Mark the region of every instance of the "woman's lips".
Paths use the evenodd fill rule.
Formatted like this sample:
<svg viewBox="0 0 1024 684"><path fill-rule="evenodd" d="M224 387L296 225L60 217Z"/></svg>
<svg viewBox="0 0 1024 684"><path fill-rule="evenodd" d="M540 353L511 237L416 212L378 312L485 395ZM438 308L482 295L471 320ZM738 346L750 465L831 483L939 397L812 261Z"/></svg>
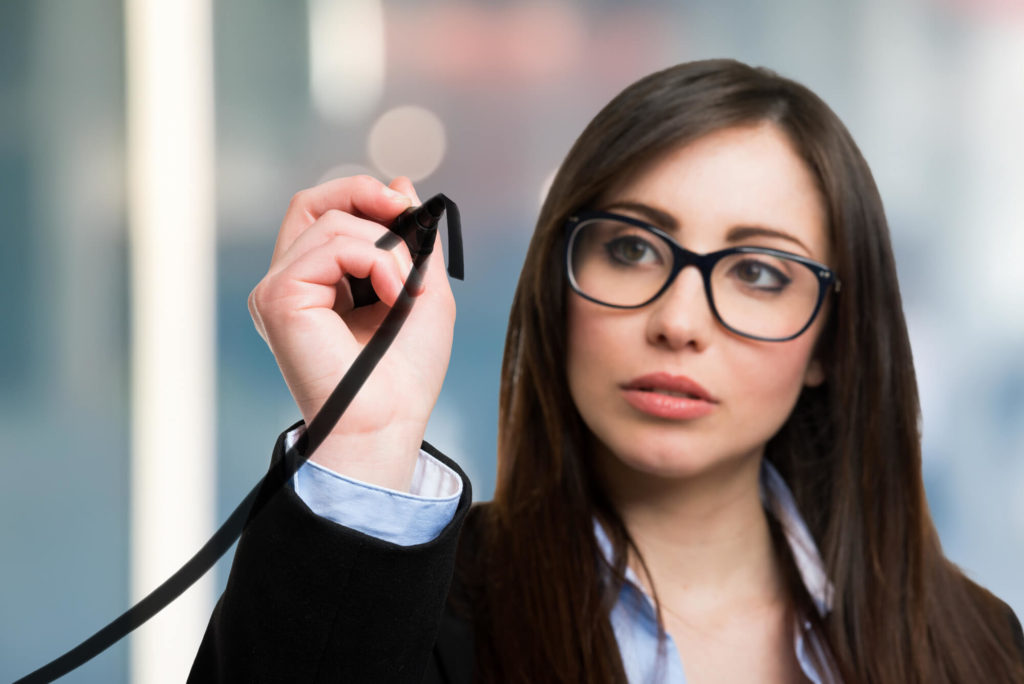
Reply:
<svg viewBox="0 0 1024 684"><path fill-rule="evenodd" d="M636 378L622 387L623 396L629 404L639 411L661 418L684 420L706 416L714 410L717 401L698 383L685 376L672 375L667 373L655 373Z"/></svg>

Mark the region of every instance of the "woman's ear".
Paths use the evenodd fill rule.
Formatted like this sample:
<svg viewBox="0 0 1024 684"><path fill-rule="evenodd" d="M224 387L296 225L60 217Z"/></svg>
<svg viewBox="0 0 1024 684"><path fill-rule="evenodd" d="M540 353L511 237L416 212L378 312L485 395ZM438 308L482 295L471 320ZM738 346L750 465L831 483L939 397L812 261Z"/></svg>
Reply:
<svg viewBox="0 0 1024 684"><path fill-rule="evenodd" d="M805 372L804 385L810 387L817 387L824 383L825 379L825 374L823 366L819 359L813 358L809 363Z"/></svg>

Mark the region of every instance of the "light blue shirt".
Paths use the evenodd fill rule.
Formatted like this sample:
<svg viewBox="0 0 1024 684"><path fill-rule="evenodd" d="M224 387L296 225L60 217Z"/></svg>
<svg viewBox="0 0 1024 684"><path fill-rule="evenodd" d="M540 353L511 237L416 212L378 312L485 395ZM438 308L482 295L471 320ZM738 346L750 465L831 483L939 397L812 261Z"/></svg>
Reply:
<svg viewBox="0 0 1024 684"><path fill-rule="evenodd" d="M316 463L306 461L293 478L294 490L314 513L347 527L399 545L413 545L431 541L453 519L462 491L462 480L456 473L422 449L419 454L410 493L404 493L372 485L340 475ZM659 642L655 605L631 569L627 568L627 580L609 616L628 679L632 683L684 684L686 680L680 655L670 635ZM825 574L822 560L789 489L775 468L764 460L761 475L761 495L764 506L780 523L803 581L822 616L831 608L832 588ZM805 619L798 619L793 627L795 653L804 675L814 684L825 684L839 680L833 673L817 671L810 652L815 651L820 662L826 662L820 641ZM604 554L610 557L610 544L601 527L595 521L595 535ZM286 436L285 446L289 449L304 429L301 425Z"/></svg>

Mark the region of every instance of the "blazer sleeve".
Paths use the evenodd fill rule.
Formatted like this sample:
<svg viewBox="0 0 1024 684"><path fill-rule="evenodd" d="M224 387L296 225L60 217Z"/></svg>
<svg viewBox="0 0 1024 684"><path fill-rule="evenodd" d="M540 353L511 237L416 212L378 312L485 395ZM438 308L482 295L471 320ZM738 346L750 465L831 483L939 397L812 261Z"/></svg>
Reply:
<svg viewBox="0 0 1024 684"><path fill-rule="evenodd" d="M424 441L422 448L452 468L463 480L463 490L454 518L433 541L413 546L399 546L333 523L311 512L290 487L280 487L278 492L262 492L237 546L226 589L216 605L190 673L189 682L245 681L250 682L419 682L430 658L452 577L460 530L472 499L470 482L459 466ZM283 434L276 445L270 471L285 467Z"/></svg>

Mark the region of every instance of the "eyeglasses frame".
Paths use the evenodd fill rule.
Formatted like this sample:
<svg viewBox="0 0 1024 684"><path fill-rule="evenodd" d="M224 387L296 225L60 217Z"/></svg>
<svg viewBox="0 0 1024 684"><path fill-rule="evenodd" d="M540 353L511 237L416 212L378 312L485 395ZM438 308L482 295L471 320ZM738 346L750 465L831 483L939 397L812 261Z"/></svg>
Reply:
<svg viewBox="0 0 1024 684"><path fill-rule="evenodd" d="M738 246L703 254L696 253L681 246L675 239L659 228L636 218L610 212L589 210L577 212L569 216L565 223L564 260L567 278L573 291L585 299L604 306L621 309L635 309L648 305L664 293L687 266L694 265L702 275L707 303L717 321L728 330L743 337L766 342L782 342L794 339L804 333L818 316L827 295L831 291L838 294L842 283L828 266L803 256L772 248L751 246ZM733 254L763 254L796 261L816 273L819 290L814 309L805 325L798 331L790 336L779 338L758 336L743 332L726 323L718 312L711 290L711 273L716 264L722 259ZM575 280L571 263L571 250L573 233L579 224L596 219L612 220L629 224L654 234L666 242L672 251L673 261L672 269L663 286L646 301L635 305L617 305L601 301L582 292Z"/></svg>

